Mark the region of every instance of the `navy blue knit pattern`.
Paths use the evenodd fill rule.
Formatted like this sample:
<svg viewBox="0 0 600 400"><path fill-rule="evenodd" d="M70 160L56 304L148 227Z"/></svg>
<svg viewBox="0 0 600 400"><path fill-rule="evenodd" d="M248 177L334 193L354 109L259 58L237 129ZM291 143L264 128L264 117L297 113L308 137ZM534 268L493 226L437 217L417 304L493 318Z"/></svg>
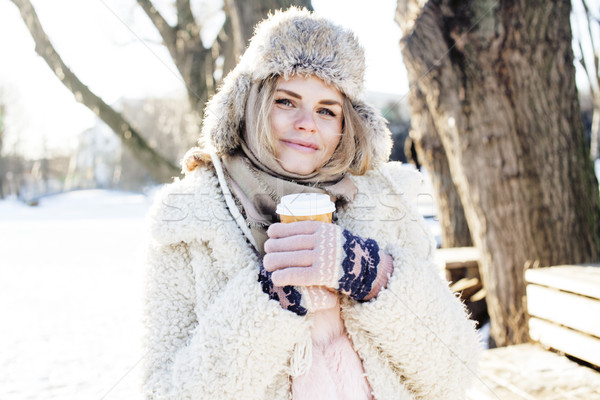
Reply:
<svg viewBox="0 0 600 400"><path fill-rule="evenodd" d="M342 262L342 266L344 274L339 280L339 291L347 295L356 300L362 300L368 295L377 276L377 272L380 261L379 247L376 241L372 239L367 239L357 236L346 230L343 230L343 235L345 239L343 246L345 257Z"/></svg>
<svg viewBox="0 0 600 400"><path fill-rule="evenodd" d="M260 282L263 292L269 295L270 298L279 302L283 308L295 313L300 316L306 315L308 310L301 305L302 296L301 293L292 286L279 287L274 285L271 279L272 273L265 270L261 263L258 279L258 282Z"/></svg>

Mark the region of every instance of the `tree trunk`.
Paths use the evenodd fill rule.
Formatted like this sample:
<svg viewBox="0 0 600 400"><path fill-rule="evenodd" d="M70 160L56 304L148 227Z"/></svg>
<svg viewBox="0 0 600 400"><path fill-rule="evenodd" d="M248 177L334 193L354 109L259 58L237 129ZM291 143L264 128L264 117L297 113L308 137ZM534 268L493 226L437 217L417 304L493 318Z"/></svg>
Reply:
<svg viewBox="0 0 600 400"><path fill-rule="evenodd" d="M255 25L266 17L269 13L279 9L286 9L293 5L306 8L312 11L311 0L264 0L260 1L226 0L224 6L227 17L221 33L225 39L220 43L224 50L223 54L225 58L223 71L225 76L237 63L238 58L243 54L253 34Z"/></svg>
<svg viewBox="0 0 600 400"><path fill-rule="evenodd" d="M471 234L466 219L463 206L451 176L447 158L432 117L426 105L424 97L416 85L410 85L414 88L409 92L409 100L411 111L411 129L409 134L415 145L419 160L430 174L438 212L437 217L441 226L442 248L472 246Z"/></svg>
<svg viewBox="0 0 600 400"><path fill-rule="evenodd" d="M253 35L254 26L260 21L265 18L270 11L274 11L280 9L286 9L293 5L300 7L304 7L312 9L310 0L263 0L259 1L235 0L227 0L228 3L235 3L238 11L238 18L234 22L240 23L238 29L240 30L242 49L246 48L248 41Z"/></svg>
<svg viewBox="0 0 600 400"><path fill-rule="evenodd" d="M5 109L4 104L0 104L0 199L3 199L5 197L4 192L4 180L7 172L8 172L5 168L5 164L4 159L2 154L3 150L4 125L4 117Z"/></svg>
<svg viewBox="0 0 600 400"><path fill-rule="evenodd" d="M590 132L590 140L591 144L590 153L591 159L594 161L600 157L600 91L594 95L593 100L592 122Z"/></svg>
<svg viewBox="0 0 600 400"><path fill-rule="evenodd" d="M523 272L526 264L535 263L545 266L563 263L578 263L598 260L600 245L600 213L597 184L584 137L575 83L570 25L570 2L563 0L554 2L514 0L458 2L447 0L421 2L421 7L408 8L399 0L398 12L404 23L402 50L411 81L423 94L446 153L452 176L463 204L473 239L481 254L482 273L487 292L488 310L492 320L491 335L497 346L518 343L528 340Z"/></svg>

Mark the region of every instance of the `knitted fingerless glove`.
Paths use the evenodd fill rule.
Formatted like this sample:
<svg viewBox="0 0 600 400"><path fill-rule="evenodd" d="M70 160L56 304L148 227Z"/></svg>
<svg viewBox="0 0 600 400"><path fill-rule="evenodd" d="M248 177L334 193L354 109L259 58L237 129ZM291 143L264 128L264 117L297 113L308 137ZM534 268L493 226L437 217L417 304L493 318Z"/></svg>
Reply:
<svg viewBox="0 0 600 400"><path fill-rule="evenodd" d="M268 294L270 298L279 302L282 308L290 311L300 316L303 316L310 312L331 308L338 304L338 298L336 294L329 291L326 288L313 286L309 287L279 286L275 286L271 279L272 273L265 270L261 264L258 280L264 293Z"/></svg>
<svg viewBox="0 0 600 400"><path fill-rule="evenodd" d="M328 224L311 221L306 221L290 224L275 224L270 227L268 232L271 239L265 243L266 254L264 260L265 270L273 272L272 279L276 284L283 285L309 286L313 285L324 286L334 289L356 300L365 301L374 297L387 283L388 278L393 269L393 259L388 255L380 251L378 244L375 240L361 237L334 224Z"/></svg>
<svg viewBox="0 0 600 400"><path fill-rule="evenodd" d="M342 244L343 254L343 259L341 263L341 269L337 269L340 276L338 280L338 290L356 300L362 300L366 298L371 291L378 276L378 268L381 262L380 251L378 244L374 239L366 239L352 233L347 230L343 230L342 233L344 239Z"/></svg>

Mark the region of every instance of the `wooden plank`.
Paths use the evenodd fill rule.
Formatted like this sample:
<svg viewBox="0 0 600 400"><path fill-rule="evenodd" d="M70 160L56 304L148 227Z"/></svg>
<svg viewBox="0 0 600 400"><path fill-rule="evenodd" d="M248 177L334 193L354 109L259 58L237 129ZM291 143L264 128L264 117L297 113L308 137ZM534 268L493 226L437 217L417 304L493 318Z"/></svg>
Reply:
<svg viewBox="0 0 600 400"><path fill-rule="evenodd" d="M525 271L525 278L526 282L556 288L562 290L581 294L593 298L600 299L600 264L582 264L578 265L570 265L556 266L544 268L529 269Z"/></svg>
<svg viewBox="0 0 600 400"><path fill-rule="evenodd" d="M476 302L481 300L485 298L486 296L486 292L485 288L482 288L476 293L472 296L471 295L470 301L472 302Z"/></svg>
<svg viewBox="0 0 600 400"><path fill-rule="evenodd" d="M589 335L536 318L529 318L529 331L531 339L539 342L547 346L586 361L600 367L600 339Z"/></svg>
<svg viewBox="0 0 600 400"><path fill-rule="evenodd" d="M474 292L478 291L483 286L478 278L464 278L450 285L450 289L454 292L460 292L469 289L473 289Z"/></svg>
<svg viewBox="0 0 600 400"><path fill-rule="evenodd" d="M477 268L480 257L479 251L474 247L460 247L456 248L447 248L437 249L435 256L439 263L445 266L446 269L463 268Z"/></svg>
<svg viewBox="0 0 600 400"><path fill-rule="evenodd" d="M523 344L484 351L479 370L474 386L467 392L467 400L561 400L565 399L600 400L600 374L591 369L577 364L564 357L546 350L536 344Z"/></svg>
<svg viewBox="0 0 600 400"><path fill-rule="evenodd" d="M600 340L600 301L586 297L541 286L529 284L526 289L527 295L527 307L530 315L544 319L595 336Z"/></svg>

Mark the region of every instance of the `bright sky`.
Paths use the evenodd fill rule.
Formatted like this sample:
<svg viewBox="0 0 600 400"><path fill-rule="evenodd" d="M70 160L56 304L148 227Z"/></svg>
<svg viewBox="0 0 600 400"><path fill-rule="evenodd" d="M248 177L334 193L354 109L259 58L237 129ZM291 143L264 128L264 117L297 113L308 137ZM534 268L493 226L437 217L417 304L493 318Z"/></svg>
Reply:
<svg viewBox="0 0 600 400"><path fill-rule="evenodd" d="M122 97L130 98L171 95L182 92L183 85L167 52L159 43L158 35L134 0L58 0L48 1L34 0L33 3L45 31L69 67L97 94L110 104ZM0 6L0 97L7 106L7 132L4 151L17 150L35 158L45 152L65 152L74 147L78 133L93 125L95 116L84 106L75 102L72 95L58 80L34 50L34 44L15 6L10 1L1 1ZM398 43L402 34L394 21L396 0L374 0L366 8L361 0L313 0L313 6L318 12L355 31L366 50L368 68L366 82L368 90L397 94L401 96L408 90ZM205 5L201 12L215 13L216 5L207 10Z"/></svg>

